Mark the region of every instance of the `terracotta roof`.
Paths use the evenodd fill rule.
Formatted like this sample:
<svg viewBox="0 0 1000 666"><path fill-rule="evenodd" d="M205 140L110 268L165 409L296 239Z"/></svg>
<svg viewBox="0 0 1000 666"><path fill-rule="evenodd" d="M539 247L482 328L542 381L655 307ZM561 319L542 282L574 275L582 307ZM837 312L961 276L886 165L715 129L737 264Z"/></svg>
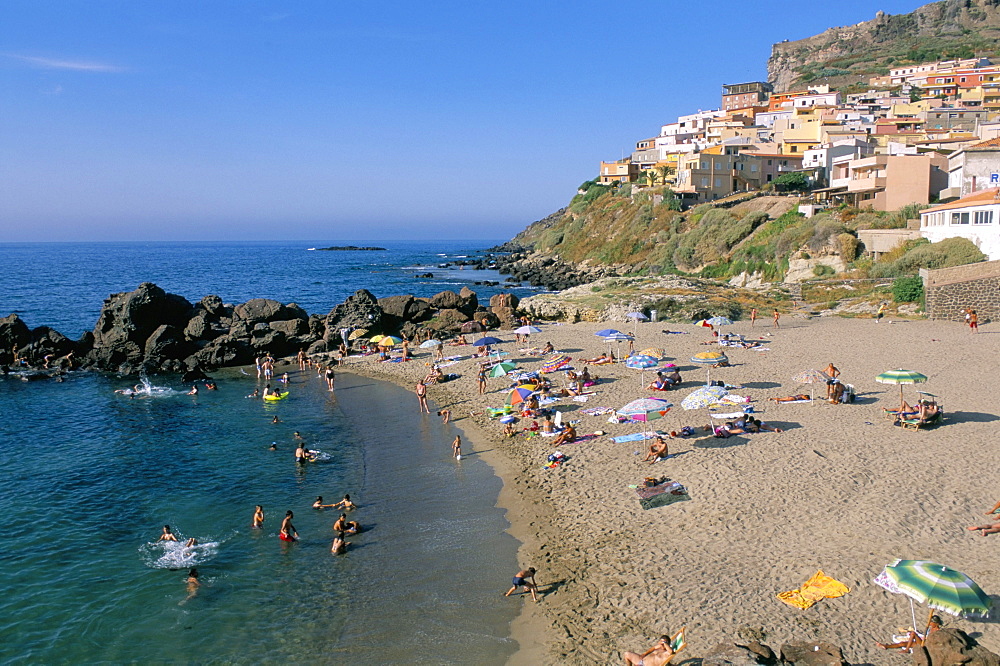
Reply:
<svg viewBox="0 0 1000 666"><path fill-rule="evenodd" d="M936 212L995 202L1000 204L1000 188L990 188L992 189L982 190L965 197L949 203L929 208L921 211L921 214L926 213Z"/></svg>
<svg viewBox="0 0 1000 666"><path fill-rule="evenodd" d="M967 148L973 149L977 149L996 148L1000 148L1000 137L995 138L979 142L971 145Z"/></svg>

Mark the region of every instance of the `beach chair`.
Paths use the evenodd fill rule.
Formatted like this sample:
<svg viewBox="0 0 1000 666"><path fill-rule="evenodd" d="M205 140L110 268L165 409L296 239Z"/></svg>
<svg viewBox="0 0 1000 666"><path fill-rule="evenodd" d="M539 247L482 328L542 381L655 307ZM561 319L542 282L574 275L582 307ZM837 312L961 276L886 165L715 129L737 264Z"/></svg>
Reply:
<svg viewBox="0 0 1000 666"><path fill-rule="evenodd" d="M677 654L687 646L685 637L686 627L682 627L679 631L672 636L670 642L670 646L673 652L672 656L665 663L669 664Z"/></svg>
<svg viewBox="0 0 1000 666"><path fill-rule="evenodd" d="M923 420L919 419L902 419L900 423L904 429L909 429L918 430L921 428L926 428L935 426L941 423L943 419L943 411L939 405L939 410L929 418Z"/></svg>

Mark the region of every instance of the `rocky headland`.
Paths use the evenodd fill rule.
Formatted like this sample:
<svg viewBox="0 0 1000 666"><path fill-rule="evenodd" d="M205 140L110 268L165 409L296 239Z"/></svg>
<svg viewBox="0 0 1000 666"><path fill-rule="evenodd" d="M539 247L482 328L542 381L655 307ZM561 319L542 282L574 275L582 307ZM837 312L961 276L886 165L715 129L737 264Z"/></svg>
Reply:
<svg viewBox="0 0 1000 666"><path fill-rule="evenodd" d="M434 334L481 331L486 327L512 327L518 298L508 293L495 295L488 304L481 304L475 292L465 287L460 292L444 291L426 299L403 294L379 299L367 290L357 291L325 314L310 314L296 304L258 298L237 305L225 303L219 296L209 295L194 304L147 281L133 291L109 295L93 329L74 341L45 325L31 329L16 313L0 319L0 368L35 371L30 376L41 378L70 369L82 368L126 374L172 372L180 373L199 372L250 363L265 351L278 357L292 355L303 349L312 354L336 350L342 328L365 329L370 335L393 333L413 338L430 332Z"/></svg>

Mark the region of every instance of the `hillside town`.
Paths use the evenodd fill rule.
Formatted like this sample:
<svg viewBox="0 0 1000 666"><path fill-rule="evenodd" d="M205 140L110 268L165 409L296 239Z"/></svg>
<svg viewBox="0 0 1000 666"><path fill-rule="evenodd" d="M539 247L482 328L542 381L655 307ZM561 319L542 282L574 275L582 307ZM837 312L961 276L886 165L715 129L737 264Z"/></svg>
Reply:
<svg viewBox="0 0 1000 666"><path fill-rule="evenodd" d="M684 206L718 201L746 193L780 191L811 191L811 202L799 208L807 216L821 209L842 205L890 212L914 203L924 207L908 235L937 241L956 236L971 239L992 261L1000 257L1000 68L984 57L923 63L891 69L888 74L870 78L867 92L844 93L823 85L776 93L766 81L722 85L721 108L679 116L676 121L662 126L657 136L636 141L634 153L624 159L600 163L599 183L669 188Z"/></svg>

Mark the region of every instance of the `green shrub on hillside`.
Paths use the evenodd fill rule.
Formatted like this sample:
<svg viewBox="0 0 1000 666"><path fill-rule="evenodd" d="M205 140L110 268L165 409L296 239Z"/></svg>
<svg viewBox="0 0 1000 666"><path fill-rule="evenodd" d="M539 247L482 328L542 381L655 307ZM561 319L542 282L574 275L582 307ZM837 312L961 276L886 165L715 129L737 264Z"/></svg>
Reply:
<svg viewBox="0 0 1000 666"><path fill-rule="evenodd" d="M893 299L897 302L919 302L923 297L924 292L922 279L918 276L897 278L893 283L892 288Z"/></svg>

